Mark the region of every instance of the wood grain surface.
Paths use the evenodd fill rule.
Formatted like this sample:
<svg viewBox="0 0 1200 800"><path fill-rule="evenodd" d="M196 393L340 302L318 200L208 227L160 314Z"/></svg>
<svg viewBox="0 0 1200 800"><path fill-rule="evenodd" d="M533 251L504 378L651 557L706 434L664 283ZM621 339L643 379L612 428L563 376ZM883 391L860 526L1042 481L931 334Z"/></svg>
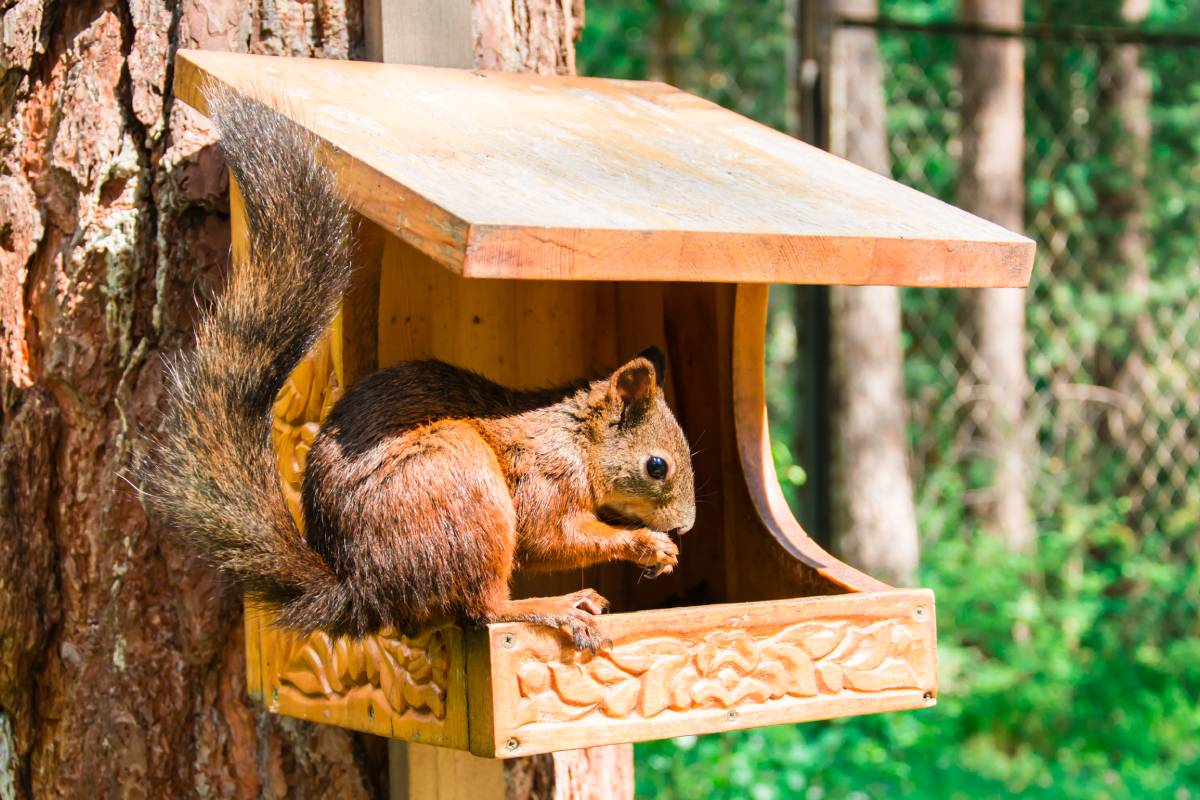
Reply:
<svg viewBox="0 0 1200 800"><path fill-rule="evenodd" d="M368 63L275 58L218 52L181 51L176 58L176 92L186 102L204 111L203 85L215 80L274 105L320 135L356 210L446 266L469 277L575 280L586 279L984 287L1025 286L1035 250L1032 241L666 84Z"/></svg>

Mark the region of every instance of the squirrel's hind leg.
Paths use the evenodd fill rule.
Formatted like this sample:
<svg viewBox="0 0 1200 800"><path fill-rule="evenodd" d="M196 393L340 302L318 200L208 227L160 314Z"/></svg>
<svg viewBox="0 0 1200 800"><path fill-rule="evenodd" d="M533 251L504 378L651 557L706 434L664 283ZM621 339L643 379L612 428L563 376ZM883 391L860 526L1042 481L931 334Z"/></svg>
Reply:
<svg viewBox="0 0 1200 800"><path fill-rule="evenodd" d="M495 597L479 621L483 623L500 622L525 622L563 630L568 634L577 649L596 652L606 644L595 626L595 616L601 614L609 605L608 601L592 589L585 589L562 596L533 598L514 600L508 598L507 585L503 591L503 598Z"/></svg>

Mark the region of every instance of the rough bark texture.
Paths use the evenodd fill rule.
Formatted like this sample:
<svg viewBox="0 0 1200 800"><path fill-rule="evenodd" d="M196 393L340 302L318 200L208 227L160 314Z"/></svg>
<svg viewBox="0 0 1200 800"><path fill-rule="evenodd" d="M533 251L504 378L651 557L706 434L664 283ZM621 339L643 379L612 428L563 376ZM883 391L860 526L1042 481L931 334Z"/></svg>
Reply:
<svg viewBox="0 0 1200 800"><path fill-rule="evenodd" d="M1014 551L1031 547L1034 534L1028 499L1029 456L1032 451L1022 420L1028 384L1025 354L1025 292L1020 289L987 289L968 293L967 312L974 346L971 369L983 393L978 416L983 450L994 463L993 484L980 512L985 526L1003 536ZM1017 232L1023 230L1024 78L1024 45L1016 38L965 37L958 45L963 84L962 153L958 202L962 207ZM1022 0L962 0L960 14L962 21L1011 28L1023 24Z"/></svg>
<svg viewBox="0 0 1200 800"><path fill-rule="evenodd" d="M830 374L833 474L833 546L844 560L885 581L901 584L910 582L917 567L919 552L906 432L906 404L902 374L900 297L897 287L834 287L830 288ZM891 174L886 135L883 72L876 32L867 29L849 28L838 31L833 50L834 70L846 82L835 92L833 110L842 122L834 125L833 150L845 157L884 175ZM875 0L834 0L835 13L871 18L878 12Z"/></svg>
<svg viewBox="0 0 1200 800"><path fill-rule="evenodd" d="M179 550L149 521L122 478L139 429L153 429L161 396L161 355L187 344L197 297L210 293L224 271L229 248L225 169L206 124L170 97L171 57L176 46L335 57L349 56L360 36L357 6L348 0L70 0L9 0L2 5L3 137L0 141L0 504L0 749L0 795L7 797L363 797L377 794L379 747L344 731L301 724L264 714L245 698L240 602L213 573Z"/></svg>
<svg viewBox="0 0 1200 800"><path fill-rule="evenodd" d="M631 800L634 795L634 781L632 745L613 745L512 760L505 763L506 800Z"/></svg>
<svg viewBox="0 0 1200 800"><path fill-rule="evenodd" d="M479 68L519 72L535 72L547 74L573 74L575 70L575 52L574 43L582 29L584 18L584 0L473 0L472 24L474 29L476 61Z"/></svg>

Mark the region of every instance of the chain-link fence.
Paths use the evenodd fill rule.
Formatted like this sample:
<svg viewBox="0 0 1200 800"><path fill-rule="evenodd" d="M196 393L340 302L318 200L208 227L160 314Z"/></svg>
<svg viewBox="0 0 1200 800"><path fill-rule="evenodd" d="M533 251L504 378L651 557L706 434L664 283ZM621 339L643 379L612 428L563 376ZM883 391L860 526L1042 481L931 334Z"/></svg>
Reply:
<svg viewBox="0 0 1200 800"><path fill-rule="evenodd" d="M1038 241L1038 254L1026 307L1028 476L1033 515L1049 527L1058 524L1067 506L1122 502L1134 530L1148 531L1195 519L1200 502L1200 413L1200 304L1192 302L1200 274L1200 34L1200 1L1152 5L1150 22L1164 33L1142 34L1138 25L1122 27L1118 0L1027 0L1019 41L1024 49L1025 187L1024 232ZM796 95L806 72L798 10L826 3L783 0L755 3L628 0L594 7L580 52L583 71L625 77L662 77L777 127L799 133L798 118L811 112ZM986 432L990 390L977 358L966 294L947 290L904 290L903 303L915 481L924 534L938 535L937 519L956 524L951 508L973 508L989 498L991 471ZM963 43L986 38L981 28L962 24L956 0L879 0L878 46L884 63L887 133L894 178L958 205L963 154ZM795 443L794 452L781 455L781 479L801 505L812 500L824 460L803 420L822 420L807 396L797 396L798 357L820 351L785 289L773 294L771 414L777 444ZM1147 80L1141 112L1126 101L1130 81ZM850 28L816 28L819 41ZM824 126L854 126L857 120L824 120ZM862 89L851 74L847 91Z"/></svg>
<svg viewBox="0 0 1200 800"><path fill-rule="evenodd" d="M1038 257L1026 296L1030 497L1035 517L1052 525L1068 506L1120 502L1134 531L1163 530L1195 518L1200 502L1200 383L1200 304L1193 299L1200 281L1200 107L1194 76L1200 73L1200 44L1132 35L1043 29L1016 39L1024 46L1025 232L1038 242ZM989 468L984 432L989 385L979 366L964 294L951 290L905 290L902 299L918 505L932 514L957 500L968 506L987 498ZM954 203L963 152L963 68L961 43L980 31L881 26L878 37L884 65L888 139L895 179Z"/></svg>

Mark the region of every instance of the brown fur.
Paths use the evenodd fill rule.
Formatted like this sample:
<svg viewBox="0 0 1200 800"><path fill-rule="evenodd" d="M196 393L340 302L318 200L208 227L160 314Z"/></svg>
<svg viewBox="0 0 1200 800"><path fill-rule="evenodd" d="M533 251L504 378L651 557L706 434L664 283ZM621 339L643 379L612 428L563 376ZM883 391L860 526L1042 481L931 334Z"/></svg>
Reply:
<svg viewBox="0 0 1200 800"><path fill-rule="evenodd" d="M317 164L312 137L276 113L253 101L220 94L209 101L229 162L244 192L250 233L249 257L198 329L196 349L173 368L174 401L154 457L141 472L148 502L175 522L208 558L240 579L250 593L279 607L282 626L358 636L389 626L405 630L440 621L526 621L565 629L579 648L599 647L592 620L608 603L591 589L556 598L510 600L508 582L514 568L566 570L619 558L669 573L679 553L668 533L690 530L694 520L693 479L688 444L662 396L662 354L651 350L602 378L550 390L514 391L442 362L414 362L383 370L355 384L332 409L309 453L303 489L307 542L292 523L281 492L269 442L269 410L283 382L331 319L349 280L350 262L348 214L336 193L332 174ZM645 469L649 456L663 457L670 468L664 479L653 479Z"/></svg>

